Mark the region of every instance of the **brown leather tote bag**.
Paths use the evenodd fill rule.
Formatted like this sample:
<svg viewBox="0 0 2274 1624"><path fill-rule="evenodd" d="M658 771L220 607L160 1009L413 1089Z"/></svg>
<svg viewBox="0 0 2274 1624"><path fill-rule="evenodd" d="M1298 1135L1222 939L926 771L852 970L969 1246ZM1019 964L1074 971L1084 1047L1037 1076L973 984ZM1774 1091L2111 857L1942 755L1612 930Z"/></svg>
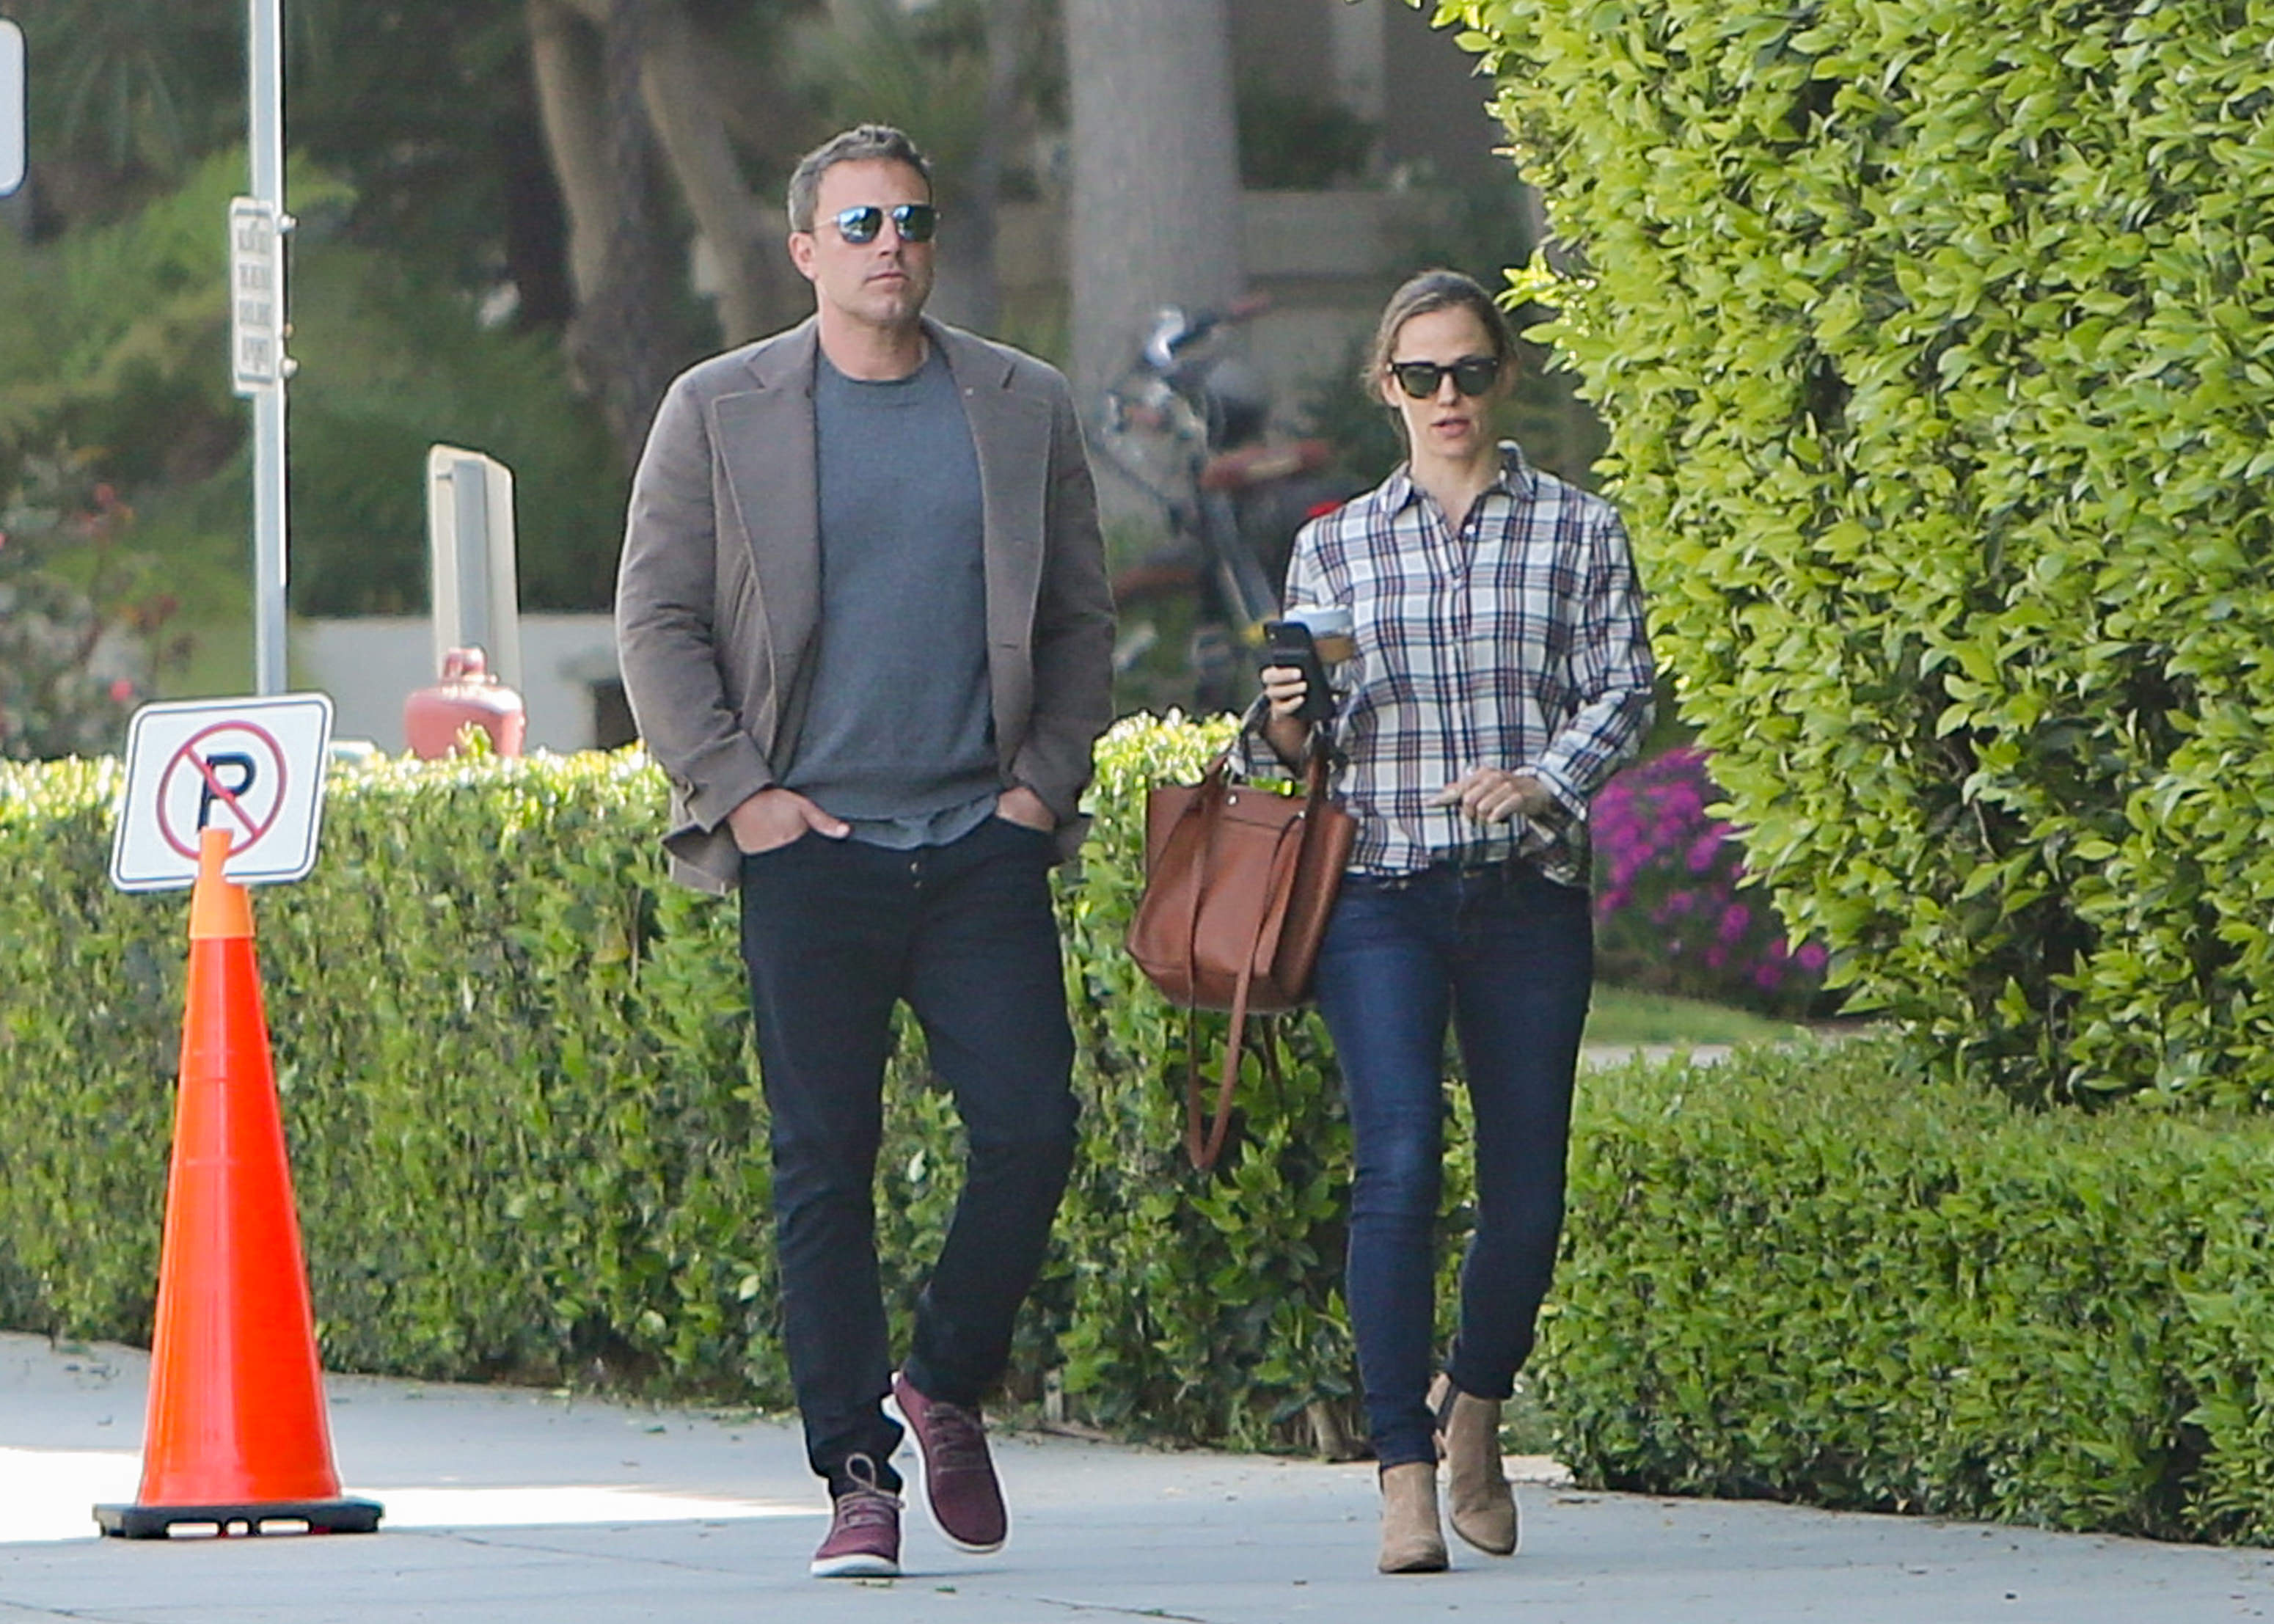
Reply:
<svg viewBox="0 0 2274 1624"><path fill-rule="evenodd" d="M1306 1000L1323 934L1356 831L1355 821L1327 798L1327 755L1314 744L1309 754L1306 793L1292 798L1233 780L1229 749L1214 759L1198 784L1162 786L1149 792L1147 808L1146 883L1126 935L1127 948L1142 972L1167 997L1190 1010L1229 1011L1232 1017L1213 1123L1204 1125L1196 1048L1189 1048L1186 1143L1194 1167L1206 1171L1216 1162L1225 1140L1247 1016L1291 1010Z"/></svg>

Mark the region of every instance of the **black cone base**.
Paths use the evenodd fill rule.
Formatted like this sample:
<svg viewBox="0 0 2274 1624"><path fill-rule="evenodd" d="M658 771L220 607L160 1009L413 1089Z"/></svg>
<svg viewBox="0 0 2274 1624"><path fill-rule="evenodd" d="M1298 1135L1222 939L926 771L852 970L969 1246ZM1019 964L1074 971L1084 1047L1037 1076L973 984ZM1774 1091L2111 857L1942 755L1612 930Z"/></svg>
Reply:
<svg viewBox="0 0 2274 1624"><path fill-rule="evenodd" d="M103 1535L137 1539L170 1538L177 1528L186 1533L208 1533L222 1537L295 1532L367 1533L378 1530L383 1507L368 1500L337 1500L241 1505L96 1505L93 1512Z"/></svg>

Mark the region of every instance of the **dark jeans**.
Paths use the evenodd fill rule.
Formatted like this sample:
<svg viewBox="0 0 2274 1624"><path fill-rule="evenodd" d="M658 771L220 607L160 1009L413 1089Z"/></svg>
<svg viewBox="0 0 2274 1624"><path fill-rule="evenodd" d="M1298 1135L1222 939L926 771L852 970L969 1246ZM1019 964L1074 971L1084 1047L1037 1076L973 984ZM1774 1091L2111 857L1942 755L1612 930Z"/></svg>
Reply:
<svg viewBox="0 0 2274 1624"><path fill-rule="evenodd" d="M942 1251L919 1300L908 1378L928 1397L975 1407L1006 1365L1016 1312L1036 1275L1070 1167L1075 1109L1069 1086L1073 1051L1056 921L1048 891L1051 838L993 817L953 844L901 852L815 835L743 860L742 946L749 975L764 1092L770 1109L773 1190L787 1350L812 1467L841 1492L849 1455L870 1455L887 1487L898 1486L886 1462L902 1432L881 1410L892 1371L875 1248L873 1191L893 1004L905 999L926 1034L930 1066L952 1090L969 1141L966 1181Z"/></svg>
<svg viewBox="0 0 2274 1624"><path fill-rule="evenodd" d="M1315 990L1343 1071L1356 1147L1346 1286L1373 1441L1382 1466L1435 1459L1427 1399L1434 1339L1435 1237L1442 1162L1444 1037L1449 1016L1459 1041L1475 1120L1475 1222L1463 1264L1458 1333L1446 1367L1457 1388L1485 1398L1506 1398L1532 1344L1537 1314L1551 1278L1561 1224L1573 1077L1590 995L1593 951L1588 897L1517 863L1477 870L1442 866L1394 882L1346 876L1321 951Z"/></svg>

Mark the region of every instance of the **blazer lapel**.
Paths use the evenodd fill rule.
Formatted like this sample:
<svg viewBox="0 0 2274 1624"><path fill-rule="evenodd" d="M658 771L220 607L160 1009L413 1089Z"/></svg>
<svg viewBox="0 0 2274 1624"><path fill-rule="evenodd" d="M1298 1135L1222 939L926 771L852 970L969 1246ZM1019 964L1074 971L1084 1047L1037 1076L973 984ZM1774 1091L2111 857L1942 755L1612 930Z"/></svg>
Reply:
<svg viewBox="0 0 2274 1624"><path fill-rule="evenodd" d="M714 425L727 482L752 560L760 612L764 621L776 722L791 714L793 695L818 617L820 566L817 459L811 390L818 338L810 320L751 357L752 388L721 395L714 403Z"/></svg>
<svg viewBox="0 0 2274 1624"><path fill-rule="evenodd" d="M1013 367L1006 357L957 331L928 323L932 338L943 347L962 397L980 467L984 520L984 572L990 659L999 715L1005 703L1005 655L1017 665L1021 687L1042 573L1050 455L1051 408L1047 399L1013 388Z"/></svg>

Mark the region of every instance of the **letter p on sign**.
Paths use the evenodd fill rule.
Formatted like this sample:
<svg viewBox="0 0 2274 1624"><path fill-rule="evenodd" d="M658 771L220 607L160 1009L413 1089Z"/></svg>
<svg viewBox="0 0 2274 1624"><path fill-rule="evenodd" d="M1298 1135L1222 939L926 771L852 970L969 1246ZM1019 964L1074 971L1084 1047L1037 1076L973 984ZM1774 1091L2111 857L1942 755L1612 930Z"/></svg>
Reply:
<svg viewBox="0 0 2274 1624"><path fill-rule="evenodd" d="M0 18L0 197L11 194L21 184L26 170L26 94L24 41L19 26L12 21Z"/></svg>

